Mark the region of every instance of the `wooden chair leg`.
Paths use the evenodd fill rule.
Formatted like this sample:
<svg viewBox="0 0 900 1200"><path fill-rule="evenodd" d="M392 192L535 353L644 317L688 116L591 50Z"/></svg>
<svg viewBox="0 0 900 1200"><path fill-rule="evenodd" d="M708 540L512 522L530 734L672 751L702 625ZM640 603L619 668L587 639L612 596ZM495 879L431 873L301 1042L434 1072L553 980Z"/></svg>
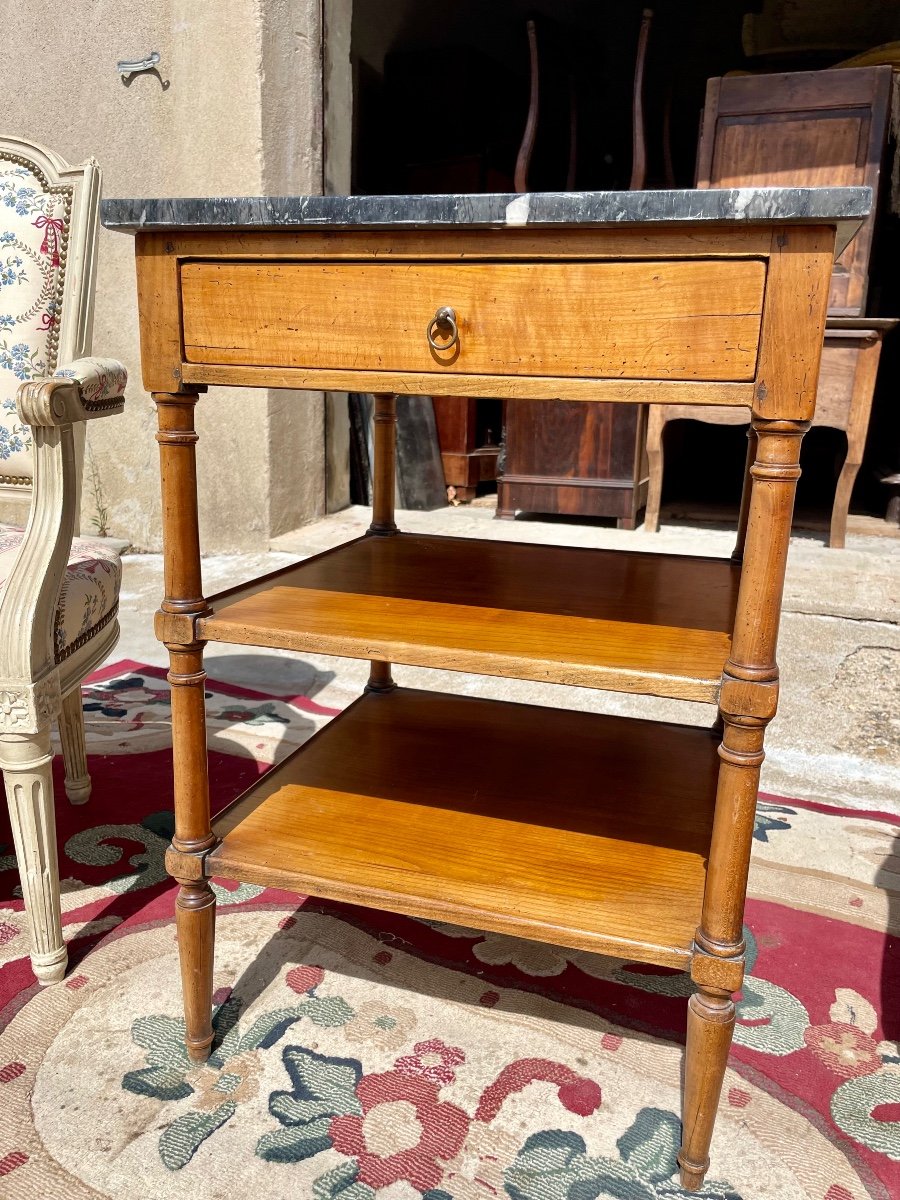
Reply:
<svg viewBox="0 0 900 1200"><path fill-rule="evenodd" d="M844 548L850 500L855 482L861 463L861 452L850 446L848 438L848 452L837 482L830 524L829 543L830 548Z"/></svg>
<svg viewBox="0 0 900 1200"><path fill-rule="evenodd" d="M683 1140L678 1156L682 1186L690 1192L700 1188L709 1166L709 1151L735 1020L735 1006L729 993L702 989L689 998L687 1036L684 1065L683 1112Z"/></svg>
<svg viewBox="0 0 900 1200"><path fill-rule="evenodd" d="M644 531L656 533L659 529L659 522L663 475L663 433L666 422L664 405L650 405L648 418L646 446L649 470L648 494L644 519Z"/></svg>
<svg viewBox="0 0 900 1200"><path fill-rule="evenodd" d="M20 735L7 733L0 736L0 757L10 814L15 853L19 869L25 907L31 934L31 963L38 981L44 985L59 982L66 972L67 951L62 932L52 773L52 756L49 728L36 734Z"/></svg>
<svg viewBox="0 0 900 1200"><path fill-rule="evenodd" d="M847 442L847 455L838 480L832 512L829 546L833 548L843 548L845 544L847 519L852 492L864 452L876 381L882 342L882 338L877 331L872 331L871 337L860 348L858 353L846 430Z"/></svg>
<svg viewBox="0 0 900 1200"><path fill-rule="evenodd" d="M81 688L78 687L67 695L63 700L59 718L59 732L65 768L65 788L68 799L72 804L79 805L86 803L91 794L91 780L88 770L85 739L84 716L82 704Z"/></svg>

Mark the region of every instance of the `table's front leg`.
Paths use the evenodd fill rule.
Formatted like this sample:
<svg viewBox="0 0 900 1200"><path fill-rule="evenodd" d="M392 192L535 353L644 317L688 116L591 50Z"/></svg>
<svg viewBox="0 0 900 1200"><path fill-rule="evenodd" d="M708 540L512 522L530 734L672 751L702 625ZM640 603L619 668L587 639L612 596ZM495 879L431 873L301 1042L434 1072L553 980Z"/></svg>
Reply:
<svg viewBox="0 0 900 1200"><path fill-rule="evenodd" d="M752 415L750 484L744 523L743 566L731 654L725 666L718 710L723 727L716 805L701 919L690 973L699 990L690 998L684 1071L683 1142L678 1155L682 1186L693 1192L700 1187L709 1165L709 1150L735 1022L733 995L743 985L744 965L743 921L765 730L776 711L778 691L777 639L802 436L810 425L806 420L764 420Z"/></svg>
<svg viewBox="0 0 900 1200"><path fill-rule="evenodd" d="M166 616L198 616L208 611L202 590L198 526L194 412L197 394L153 393L158 410L161 469L165 591L160 611L160 630L169 651L173 748L175 828L168 868L181 887L176 900L176 920L186 1023L186 1046L191 1059L200 1063L208 1057L213 1039L211 1016L215 910L215 897L203 873L202 857L215 843L210 821L205 713L205 681L202 641L174 642L165 636Z"/></svg>

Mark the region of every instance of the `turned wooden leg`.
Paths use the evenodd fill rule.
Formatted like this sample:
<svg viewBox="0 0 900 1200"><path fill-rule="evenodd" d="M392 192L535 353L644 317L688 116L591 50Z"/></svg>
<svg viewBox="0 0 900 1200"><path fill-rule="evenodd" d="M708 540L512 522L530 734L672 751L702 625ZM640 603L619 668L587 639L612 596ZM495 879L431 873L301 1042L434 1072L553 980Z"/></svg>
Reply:
<svg viewBox="0 0 900 1200"><path fill-rule="evenodd" d="M52 757L49 728L38 733L26 735L4 734L0 737L0 756L11 820L15 853L19 869L25 907L31 934L31 963L38 981L45 985L62 980L66 968L67 952L62 933L52 773Z"/></svg>
<svg viewBox="0 0 900 1200"><path fill-rule="evenodd" d="M205 725L205 673L202 669L202 650L201 646L170 647L170 669L168 676L172 689L172 720L175 773L175 831L172 841L173 853L201 857L216 843L209 823L208 770ZM174 876L181 886L176 901L176 922L186 1028L186 1047L192 1060L200 1063L208 1056L213 1036L211 1018L215 920L215 897L205 879L184 879L174 870Z"/></svg>
<svg viewBox="0 0 900 1200"><path fill-rule="evenodd" d="M180 888L176 901L176 916L186 1029L186 1047L192 1060L199 1062L207 1058L213 1038L211 1019L215 897L204 877L204 856L217 843L210 821L205 712L204 642L196 641L170 641L164 634L169 617L199 616L209 612L202 591L197 508L194 413L197 394L153 394L158 407L162 491L165 589L157 624L169 652L174 776L174 833L167 863Z"/></svg>
<svg viewBox="0 0 900 1200"><path fill-rule="evenodd" d="M684 1067L683 1121L683 1141L677 1157L681 1172L681 1184L688 1191L699 1190L709 1166L709 1151L735 1020L735 1007L730 994L716 990L702 990L691 996L688 1006L687 1036Z"/></svg>
<svg viewBox="0 0 900 1200"><path fill-rule="evenodd" d="M369 533L376 535L392 535L398 532L394 518L396 479L396 395L389 393L374 394L375 404L373 422L373 509Z"/></svg>
<svg viewBox="0 0 900 1200"><path fill-rule="evenodd" d="M189 1057L196 1062L203 1062L208 1057L213 1039L211 1019L213 980L215 923L215 895L206 881L182 881L176 901L176 921L186 1029L185 1042Z"/></svg>
<svg viewBox="0 0 900 1200"><path fill-rule="evenodd" d="M373 503L372 520L368 533L373 536L394 536L398 531L395 518L396 458L396 396L389 392L374 395L375 403L373 433L374 468L373 475ZM372 660L366 692L389 692L396 687L392 677L390 661Z"/></svg>
<svg viewBox="0 0 900 1200"><path fill-rule="evenodd" d="M391 663L387 661L373 660L370 667L369 679L365 691L370 692L376 692L380 693L389 692L395 689L396 685L391 672Z"/></svg>
<svg viewBox="0 0 900 1200"><path fill-rule="evenodd" d="M68 799L72 804L79 805L86 803L91 793L91 780L88 772L81 688L79 687L68 694L63 700L58 722L60 739L65 767L65 788Z"/></svg>
<svg viewBox="0 0 900 1200"><path fill-rule="evenodd" d="M663 434L666 421L664 405L649 405L646 448L649 468L648 494L644 518L644 528L646 532L658 532L663 478Z"/></svg>
<svg viewBox="0 0 900 1200"><path fill-rule="evenodd" d="M678 1156L683 1187L697 1191L708 1167L708 1154L735 1018L732 996L740 988L744 969L743 917L765 730L776 711L778 694L777 642L779 613L799 465L800 443L808 424L802 421L768 420L752 415L751 454L736 553L743 562L731 653L723 672L719 703L722 738L714 818L700 923L695 938L690 974L700 989L689 1002L683 1105L683 1143ZM769 595L769 603L759 612L758 596Z"/></svg>

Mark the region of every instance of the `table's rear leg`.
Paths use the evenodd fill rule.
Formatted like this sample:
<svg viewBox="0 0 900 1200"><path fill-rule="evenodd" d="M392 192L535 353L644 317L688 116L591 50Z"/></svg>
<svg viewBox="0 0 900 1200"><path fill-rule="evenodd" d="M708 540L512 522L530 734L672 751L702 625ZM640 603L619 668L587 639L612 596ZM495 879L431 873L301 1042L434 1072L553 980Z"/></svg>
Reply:
<svg viewBox="0 0 900 1200"><path fill-rule="evenodd" d="M375 402L373 442L373 502L372 521L368 531L371 536L394 536L398 531L395 521L396 457L396 396L391 393L379 393L374 396ZM366 692L390 692L395 686L389 661L373 660L370 667L369 679Z"/></svg>

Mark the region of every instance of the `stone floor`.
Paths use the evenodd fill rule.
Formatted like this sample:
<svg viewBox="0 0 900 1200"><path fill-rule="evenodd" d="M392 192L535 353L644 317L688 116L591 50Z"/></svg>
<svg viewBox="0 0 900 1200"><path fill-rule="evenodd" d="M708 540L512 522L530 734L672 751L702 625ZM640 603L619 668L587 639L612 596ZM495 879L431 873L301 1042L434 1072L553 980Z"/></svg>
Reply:
<svg viewBox="0 0 900 1200"><path fill-rule="evenodd" d="M769 730L762 788L777 794L885 810L900 806L900 541L877 537L849 536L846 550L829 550L817 534L794 537L786 585L779 658L783 681L780 709ZM626 532L591 524L529 520L496 522L489 507L470 506L398 515L398 523L406 530L493 539L726 556L732 548L732 530L666 525L660 533ZM207 653L207 668L214 678L274 693L307 690L325 704L346 705L364 686L368 665L358 661L212 644ZM707 724L715 714L707 705L414 668L395 668L397 680L408 685L543 704ZM204 586L207 594L348 540L366 529L369 510L354 507L276 539L268 553L204 559ZM121 613L122 636L117 655L149 663L164 663L166 655L152 635L152 614L162 593L162 559L156 555L128 555L125 564Z"/></svg>

